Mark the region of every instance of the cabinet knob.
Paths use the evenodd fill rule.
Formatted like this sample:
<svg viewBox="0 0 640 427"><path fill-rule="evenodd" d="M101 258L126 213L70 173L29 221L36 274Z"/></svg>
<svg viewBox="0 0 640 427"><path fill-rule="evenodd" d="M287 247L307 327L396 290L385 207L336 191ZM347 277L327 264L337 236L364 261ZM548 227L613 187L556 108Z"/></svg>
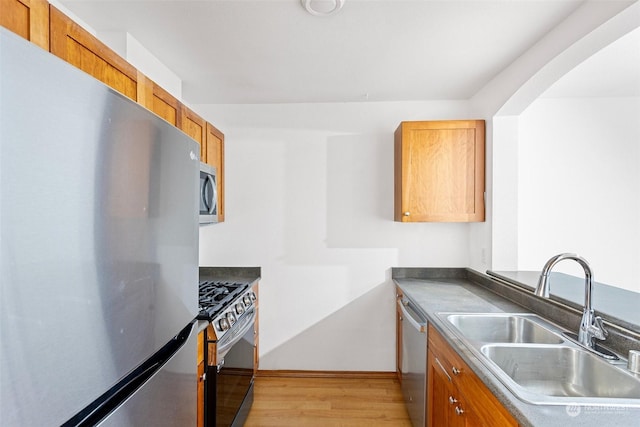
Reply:
<svg viewBox="0 0 640 427"><path fill-rule="evenodd" d="M457 406L455 409L456 414L459 416L461 416L464 412L465 411L461 408Z"/></svg>
<svg viewBox="0 0 640 427"><path fill-rule="evenodd" d="M407 211L402 214L405 216L410 216L410 212Z"/></svg>
<svg viewBox="0 0 640 427"><path fill-rule="evenodd" d="M459 401L452 396L449 396L449 403L453 405L454 404L458 402Z"/></svg>
<svg viewBox="0 0 640 427"><path fill-rule="evenodd" d="M454 367L452 367L452 371L454 375L459 375L461 372L458 368Z"/></svg>

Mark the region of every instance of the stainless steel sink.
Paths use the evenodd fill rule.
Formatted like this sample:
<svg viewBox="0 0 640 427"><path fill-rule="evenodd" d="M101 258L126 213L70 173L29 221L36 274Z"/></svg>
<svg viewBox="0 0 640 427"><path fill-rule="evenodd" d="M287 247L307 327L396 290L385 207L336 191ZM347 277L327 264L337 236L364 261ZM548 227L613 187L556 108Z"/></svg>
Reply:
<svg viewBox="0 0 640 427"><path fill-rule="evenodd" d="M453 314L447 316L447 320L466 338L473 341L497 343L526 343L559 344L565 342L561 336L544 327L539 323L541 319L536 315L486 314Z"/></svg>
<svg viewBox="0 0 640 427"><path fill-rule="evenodd" d="M533 404L558 405L578 405L627 406L640 407L640 375L635 375L624 369L626 360L608 361L580 346L560 327L534 314L526 313L450 313L436 313L451 332L458 337L499 380L520 399Z"/></svg>
<svg viewBox="0 0 640 427"><path fill-rule="evenodd" d="M481 349L482 353L499 368L498 374L508 387L523 399L532 403L551 403L566 404L567 399L572 403L597 403L640 404L640 380L633 375L580 348L564 346L526 346L484 345ZM614 403L611 399L618 400Z"/></svg>

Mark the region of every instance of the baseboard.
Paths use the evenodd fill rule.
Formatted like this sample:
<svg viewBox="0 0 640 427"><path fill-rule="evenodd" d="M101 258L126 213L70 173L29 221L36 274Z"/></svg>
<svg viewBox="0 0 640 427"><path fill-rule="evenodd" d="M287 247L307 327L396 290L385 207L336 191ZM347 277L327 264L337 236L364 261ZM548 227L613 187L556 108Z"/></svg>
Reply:
<svg viewBox="0 0 640 427"><path fill-rule="evenodd" d="M300 370L258 370L256 377L270 377L293 378L336 378L359 379L396 379L397 375L396 372L388 371L322 371Z"/></svg>

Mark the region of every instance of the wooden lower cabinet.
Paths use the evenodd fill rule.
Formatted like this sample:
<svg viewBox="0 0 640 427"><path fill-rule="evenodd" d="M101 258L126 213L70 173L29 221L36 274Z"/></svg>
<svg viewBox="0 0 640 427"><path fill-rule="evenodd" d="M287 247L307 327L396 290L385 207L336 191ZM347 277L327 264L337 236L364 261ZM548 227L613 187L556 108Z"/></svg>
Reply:
<svg viewBox="0 0 640 427"><path fill-rule="evenodd" d="M431 324L428 333L428 348L427 371L428 380L427 425L431 427L471 427L518 426L517 422L450 346Z"/></svg>
<svg viewBox="0 0 640 427"><path fill-rule="evenodd" d="M429 390L430 401L428 403L428 412L430 420L430 426L483 426L482 422L478 419L472 408L468 405L459 389L454 384L451 378L445 370L437 356L436 357L432 351L428 351L428 375L430 379Z"/></svg>
<svg viewBox="0 0 640 427"><path fill-rule="evenodd" d="M204 427L205 384L205 365L204 354L205 330L199 332L197 342L197 370L198 374L197 385L197 427Z"/></svg>
<svg viewBox="0 0 640 427"><path fill-rule="evenodd" d="M258 299L259 284L260 283L256 282L252 289L256 296L256 300L255 305L256 315L254 325L254 375L258 375L257 374L259 367L259 297Z"/></svg>

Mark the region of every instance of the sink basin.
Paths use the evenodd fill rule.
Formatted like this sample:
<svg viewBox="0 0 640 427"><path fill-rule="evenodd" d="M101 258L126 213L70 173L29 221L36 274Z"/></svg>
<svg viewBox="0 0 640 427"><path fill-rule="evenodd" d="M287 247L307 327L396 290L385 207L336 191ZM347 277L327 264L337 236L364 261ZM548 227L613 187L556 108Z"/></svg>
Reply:
<svg viewBox="0 0 640 427"><path fill-rule="evenodd" d="M541 319L534 315L526 314L519 315L507 314L450 314L446 318L467 340L489 343L527 343L550 344L560 344L565 341L561 336L549 330L538 323Z"/></svg>
<svg viewBox="0 0 640 427"><path fill-rule="evenodd" d="M565 346L526 346L484 345L480 352L499 368L498 375L509 388L522 398L533 403L554 403L565 404L566 400L557 398L568 398L573 403L606 403L640 405L640 379L581 349ZM609 399L619 400L614 402Z"/></svg>
<svg viewBox="0 0 640 427"><path fill-rule="evenodd" d="M442 312L437 314L451 332L458 337L499 380L520 399L529 403L544 405L591 405L640 407L640 375L635 375L624 369L627 360L609 357L609 361L580 346L571 334L554 324L532 313L474 313Z"/></svg>

